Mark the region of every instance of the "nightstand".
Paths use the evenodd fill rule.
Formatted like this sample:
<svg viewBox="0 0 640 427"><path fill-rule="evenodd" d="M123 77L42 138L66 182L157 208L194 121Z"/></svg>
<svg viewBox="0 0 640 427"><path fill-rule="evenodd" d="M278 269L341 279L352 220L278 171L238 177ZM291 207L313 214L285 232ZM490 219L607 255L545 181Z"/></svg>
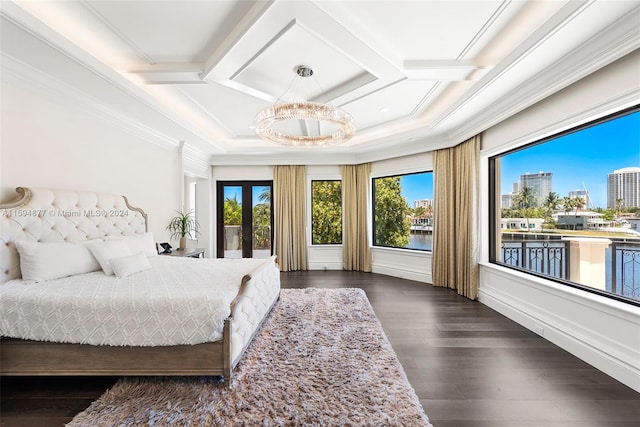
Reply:
<svg viewBox="0 0 640 427"><path fill-rule="evenodd" d="M204 248L187 248L183 250L173 249L171 253L165 253L160 255L169 256L183 257L200 258L204 258L204 254L205 250Z"/></svg>

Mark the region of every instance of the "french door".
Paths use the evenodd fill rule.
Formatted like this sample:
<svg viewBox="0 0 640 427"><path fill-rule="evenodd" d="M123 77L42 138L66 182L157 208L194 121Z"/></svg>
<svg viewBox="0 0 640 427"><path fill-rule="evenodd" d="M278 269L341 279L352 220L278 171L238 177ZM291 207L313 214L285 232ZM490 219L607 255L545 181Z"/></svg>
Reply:
<svg viewBox="0 0 640 427"><path fill-rule="evenodd" d="M273 230L272 181L218 181L217 186L217 257L222 258L267 258L272 255Z"/></svg>

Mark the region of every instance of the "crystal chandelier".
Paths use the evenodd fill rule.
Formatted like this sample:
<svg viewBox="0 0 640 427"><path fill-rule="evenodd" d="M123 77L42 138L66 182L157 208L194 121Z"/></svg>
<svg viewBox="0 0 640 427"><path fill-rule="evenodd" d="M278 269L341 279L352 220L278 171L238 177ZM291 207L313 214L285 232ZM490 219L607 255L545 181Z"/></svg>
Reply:
<svg viewBox="0 0 640 427"><path fill-rule="evenodd" d="M345 111L326 104L303 101L298 102L282 103L277 102L272 106L265 108L259 112L256 118L256 131L259 136L266 140L280 144L291 146L312 147L318 147L339 144L347 141L355 135L355 128L351 115ZM287 132L276 128L280 124L292 120L316 121L318 130L322 127L331 127L335 130L314 135L300 135ZM302 65L297 67L296 72L297 76L306 78L313 75L313 71L310 67Z"/></svg>

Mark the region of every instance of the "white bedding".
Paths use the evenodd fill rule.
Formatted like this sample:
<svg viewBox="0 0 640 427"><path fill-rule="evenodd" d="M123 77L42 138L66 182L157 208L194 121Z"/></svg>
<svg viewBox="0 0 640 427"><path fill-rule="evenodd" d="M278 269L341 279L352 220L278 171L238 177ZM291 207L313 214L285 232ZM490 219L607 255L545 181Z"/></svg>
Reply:
<svg viewBox="0 0 640 427"><path fill-rule="evenodd" d="M221 339L224 321L230 314L230 304L238 292L242 277L264 262L264 259L201 259L155 256L149 258L152 268L121 279L106 275L100 271L37 283L20 280L13 280L0 284L0 336L45 341L120 346L156 346L204 343Z"/></svg>

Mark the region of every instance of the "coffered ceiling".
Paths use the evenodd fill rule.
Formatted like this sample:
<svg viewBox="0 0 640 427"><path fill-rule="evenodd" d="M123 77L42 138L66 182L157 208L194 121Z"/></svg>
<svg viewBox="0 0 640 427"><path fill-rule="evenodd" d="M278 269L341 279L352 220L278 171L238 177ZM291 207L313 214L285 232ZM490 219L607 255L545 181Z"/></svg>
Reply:
<svg viewBox="0 0 640 427"><path fill-rule="evenodd" d="M421 152L456 144L517 112L638 47L639 1L516 1L486 0L422 1L382 0L308 1L301 0L249 1L212 0L206 1L104 1L84 0L76 1L2 1L3 22L29 32L126 93L130 97L162 114L163 121L132 113L128 118L178 144L182 140L218 161L253 157L327 159L339 155L358 160ZM349 112L355 120L356 136L344 145L320 149L283 147L261 140L254 132L255 116L261 109L286 96L333 104ZM7 30L3 39L3 55L28 63L23 50L11 42L19 32ZM310 79L295 78L295 68L306 64L315 71ZM116 111L122 107L122 99L100 98L106 108ZM97 89L88 82L75 81L76 90L89 94ZM64 81L60 70L42 70Z"/></svg>

